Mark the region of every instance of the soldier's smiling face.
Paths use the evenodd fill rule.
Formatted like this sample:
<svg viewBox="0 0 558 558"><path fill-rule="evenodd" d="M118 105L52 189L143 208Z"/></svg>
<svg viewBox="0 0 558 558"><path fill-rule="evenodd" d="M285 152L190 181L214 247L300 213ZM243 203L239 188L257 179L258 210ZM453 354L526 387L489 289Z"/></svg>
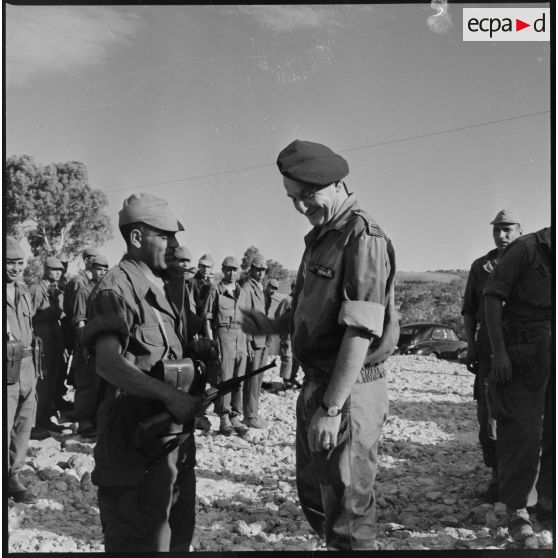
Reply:
<svg viewBox="0 0 558 558"><path fill-rule="evenodd" d="M20 279L22 275L24 267L24 261L22 258L12 259L5 259L5 275L7 283L11 283Z"/></svg>
<svg viewBox="0 0 558 558"><path fill-rule="evenodd" d="M340 204L338 184L331 184L324 188L319 189L306 184L295 181L287 177L283 177L283 183L288 196L292 201L296 210L305 216L314 227L318 227L323 225L331 220Z"/></svg>

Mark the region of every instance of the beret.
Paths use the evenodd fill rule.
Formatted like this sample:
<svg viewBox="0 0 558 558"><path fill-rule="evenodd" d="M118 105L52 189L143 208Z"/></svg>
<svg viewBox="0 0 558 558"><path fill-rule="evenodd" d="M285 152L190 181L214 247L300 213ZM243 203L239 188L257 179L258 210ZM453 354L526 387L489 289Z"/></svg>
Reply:
<svg viewBox="0 0 558 558"><path fill-rule="evenodd" d="M5 255L6 253L6 259L10 259L14 260L19 259L24 259L24 252L15 238L8 236L5 243L6 250Z"/></svg>
<svg viewBox="0 0 558 558"><path fill-rule="evenodd" d="M84 249L82 256L85 257L95 257L101 255L100 251L97 249L93 247L88 247Z"/></svg>
<svg viewBox="0 0 558 558"><path fill-rule="evenodd" d="M200 258L198 262L199 263L203 265L209 266L213 266L214 265L214 261L211 255L209 254L203 254Z"/></svg>
<svg viewBox="0 0 558 558"><path fill-rule="evenodd" d="M349 174L349 168L346 160L326 146L321 144L308 141L295 140L280 152L277 161L277 165L281 174L293 180L322 188L342 179Z"/></svg>
<svg viewBox="0 0 558 558"><path fill-rule="evenodd" d="M278 289L279 287L279 282L275 279L270 279L267 284Z"/></svg>
<svg viewBox="0 0 558 558"><path fill-rule="evenodd" d="M44 266L48 268L57 269L63 269L63 266L59 259L55 257L50 256L45 259Z"/></svg>
<svg viewBox="0 0 558 558"><path fill-rule="evenodd" d="M513 224L520 223L518 215L512 210L508 209L503 209L498 212L496 217L489 223L493 225L502 224Z"/></svg>
<svg viewBox="0 0 558 558"><path fill-rule="evenodd" d="M99 255L94 258L92 262L92 265L99 265L108 267L109 265L108 259L104 256L103 255Z"/></svg>
<svg viewBox="0 0 558 558"><path fill-rule="evenodd" d="M234 257L230 256L229 256L224 259L222 263L222 267L233 267L237 269L240 267L238 262Z"/></svg>
<svg viewBox="0 0 558 558"><path fill-rule="evenodd" d="M251 263L251 267L253 267L261 269L267 269L267 266L266 261L264 257L260 255L257 255L253 260Z"/></svg>
<svg viewBox="0 0 558 558"><path fill-rule="evenodd" d="M180 259L191 260L192 256L190 250L185 246L179 246L175 249L174 254L175 258Z"/></svg>
<svg viewBox="0 0 558 558"><path fill-rule="evenodd" d="M165 232L174 232L183 231L184 228L172 211L166 201L146 193L141 193L132 195L123 202L123 206L119 213L119 227L133 223L143 223Z"/></svg>

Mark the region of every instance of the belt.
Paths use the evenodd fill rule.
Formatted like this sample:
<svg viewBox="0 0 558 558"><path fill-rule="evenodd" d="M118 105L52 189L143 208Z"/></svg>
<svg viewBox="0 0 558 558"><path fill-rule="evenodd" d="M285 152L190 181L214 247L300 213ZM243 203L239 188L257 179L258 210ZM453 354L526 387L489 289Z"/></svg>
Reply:
<svg viewBox="0 0 558 558"><path fill-rule="evenodd" d="M366 383L371 382L386 376L386 368L384 363L371 364L363 366L355 383ZM329 372L314 366L301 362L301 365L307 380L319 383L328 383L330 379L331 375Z"/></svg>
<svg viewBox="0 0 558 558"><path fill-rule="evenodd" d="M232 323L230 324L219 325L218 324L217 329L225 328L226 329L239 329L242 327L240 323Z"/></svg>
<svg viewBox="0 0 558 558"><path fill-rule="evenodd" d="M29 347L30 348L27 348L23 349L22 358L24 358L29 357L33 355L33 349Z"/></svg>

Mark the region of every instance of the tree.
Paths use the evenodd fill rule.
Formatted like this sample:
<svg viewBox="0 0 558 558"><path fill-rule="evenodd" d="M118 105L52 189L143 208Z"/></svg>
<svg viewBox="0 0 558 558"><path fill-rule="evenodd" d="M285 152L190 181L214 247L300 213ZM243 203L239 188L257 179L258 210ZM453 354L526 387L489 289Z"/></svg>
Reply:
<svg viewBox="0 0 558 558"><path fill-rule="evenodd" d="M279 281L282 281L289 277L289 272L280 262L269 259L266 263L267 267L266 277L269 279L275 279Z"/></svg>
<svg viewBox="0 0 558 558"><path fill-rule="evenodd" d="M254 259L258 256L263 256L258 248L254 246L249 246L251 247L247 248L242 259L241 265L241 269L245 272L249 270Z"/></svg>
<svg viewBox="0 0 558 558"><path fill-rule="evenodd" d="M105 194L100 190L92 188L88 183L86 166L80 162L56 163L41 167L28 155L10 157L6 162L6 232L17 237L27 236L32 252L34 256L65 255L71 259L75 257L87 246L96 246L102 244L112 237L112 229L109 218L104 211L108 204Z"/></svg>

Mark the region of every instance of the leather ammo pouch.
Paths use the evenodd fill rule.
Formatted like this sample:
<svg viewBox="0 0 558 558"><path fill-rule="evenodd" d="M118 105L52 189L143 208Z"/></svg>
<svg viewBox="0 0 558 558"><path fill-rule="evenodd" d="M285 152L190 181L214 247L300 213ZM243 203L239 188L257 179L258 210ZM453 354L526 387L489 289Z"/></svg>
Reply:
<svg viewBox="0 0 558 558"><path fill-rule="evenodd" d="M512 364L513 374L523 377L526 388L530 390L536 390L544 379L544 375L540 373L538 363L539 353L538 348L536 343L514 343L505 347Z"/></svg>
<svg viewBox="0 0 558 558"><path fill-rule="evenodd" d="M146 435L145 429L140 430L143 425L139 425L133 437L133 444L140 452L154 459L160 459L172 451L189 436L194 429L194 423L179 424L170 422L162 431L154 423L153 428L153 435ZM171 385L180 390L193 393L200 388L202 393L205 388L205 380L203 373L193 360L188 358L180 359L164 359L157 361L149 372L150 376Z"/></svg>
<svg viewBox="0 0 558 558"><path fill-rule="evenodd" d="M6 378L7 384L13 384L19 381L21 362L23 358L24 349L21 341L14 339L9 339L6 344Z"/></svg>

